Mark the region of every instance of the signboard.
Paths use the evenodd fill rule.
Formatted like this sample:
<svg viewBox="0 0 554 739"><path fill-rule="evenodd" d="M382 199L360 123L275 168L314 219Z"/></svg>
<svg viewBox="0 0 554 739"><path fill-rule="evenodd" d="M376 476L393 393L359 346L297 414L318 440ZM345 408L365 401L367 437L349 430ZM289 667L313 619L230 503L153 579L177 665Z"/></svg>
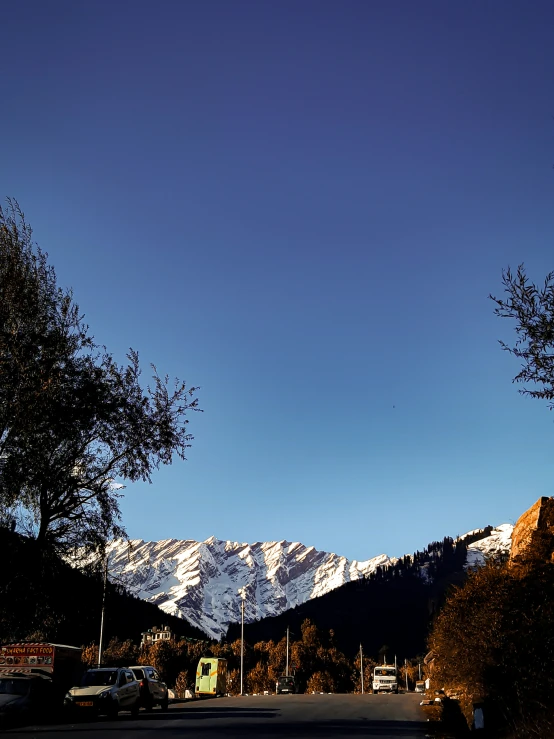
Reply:
<svg viewBox="0 0 554 739"><path fill-rule="evenodd" d="M49 644L15 644L2 647L0 647L0 668L25 667L31 668L35 666L41 666L46 667L49 672L52 668L54 656L54 646Z"/></svg>

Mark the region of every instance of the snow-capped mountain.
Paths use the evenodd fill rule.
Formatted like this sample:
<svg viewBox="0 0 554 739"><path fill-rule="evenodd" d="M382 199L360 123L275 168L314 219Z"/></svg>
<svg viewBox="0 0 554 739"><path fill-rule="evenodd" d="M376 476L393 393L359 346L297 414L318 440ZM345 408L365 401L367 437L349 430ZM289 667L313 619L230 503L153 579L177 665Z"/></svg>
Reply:
<svg viewBox="0 0 554 739"><path fill-rule="evenodd" d="M510 552L511 540L514 527L512 524L502 524L492 530L489 536L479 540L468 546L466 565L467 568L475 568L483 565L489 557L501 555L506 555ZM471 534L476 532L469 532Z"/></svg>
<svg viewBox="0 0 554 739"><path fill-rule="evenodd" d="M135 540L111 543L109 547L109 578L121 583L136 596L154 603L168 613L184 618L216 639L226 632L228 623L240 621L241 597L245 598L245 623L277 614L327 592L349 581L357 579L397 560L382 554L366 561L357 561L287 541L248 544L221 540L212 537L203 542L171 539L154 542Z"/></svg>
<svg viewBox="0 0 554 739"><path fill-rule="evenodd" d="M151 542L140 540L113 542L109 545L109 578L121 583L136 596L154 603L168 613L184 618L214 638L219 638L225 633L229 623L240 621L241 598L245 599L245 622L249 623L268 616L276 616L288 609L373 572L379 567L395 563L397 559L383 554L365 561L358 561L286 541L248 544L221 540L212 537L203 542L173 539ZM513 525L503 524L468 546L466 568L481 566L488 557L509 552ZM424 564L420 575L426 576ZM473 530L467 536L481 533Z"/></svg>

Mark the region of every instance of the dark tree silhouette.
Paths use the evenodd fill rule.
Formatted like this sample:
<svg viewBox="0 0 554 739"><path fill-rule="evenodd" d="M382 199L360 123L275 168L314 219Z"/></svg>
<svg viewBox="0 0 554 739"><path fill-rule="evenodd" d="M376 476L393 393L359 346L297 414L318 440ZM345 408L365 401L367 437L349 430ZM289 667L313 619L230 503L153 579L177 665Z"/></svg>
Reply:
<svg viewBox="0 0 554 739"><path fill-rule="evenodd" d="M522 394L548 401L550 409L554 409L554 272L547 274L543 287L538 287L528 279L523 263L513 273L509 268L503 271L502 280L506 297L501 299L490 294L490 298L496 305L495 314L500 317L514 320L517 339L512 347L500 340L501 347L522 361L521 371L514 378L515 383L530 383L519 390Z"/></svg>
<svg viewBox="0 0 554 739"><path fill-rule="evenodd" d="M54 268L48 264L47 255L32 242L32 232L16 202L8 200L8 207L0 212L0 462L0 512L5 522L15 512L21 528L35 536L41 547L75 551L102 550L108 537L122 536L116 481L149 480L154 469L171 462L175 454L184 459L192 438L187 429L187 411L199 410L194 388L160 377L153 365L152 384L145 389L141 386L138 353L130 349L127 365L119 366L105 348L96 344L83 321L71 291L58 288Z"/></svg>

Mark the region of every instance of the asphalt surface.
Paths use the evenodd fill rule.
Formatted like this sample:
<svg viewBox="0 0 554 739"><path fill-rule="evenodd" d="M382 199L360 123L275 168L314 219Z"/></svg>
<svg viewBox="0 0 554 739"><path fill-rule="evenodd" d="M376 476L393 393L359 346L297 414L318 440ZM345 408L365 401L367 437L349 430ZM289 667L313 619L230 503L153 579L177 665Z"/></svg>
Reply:
<svg viewBox="0 0 554 739"><path fill-rule="evenodd" d="M299 739L369 737L373 739L423 739L429 728L419 706L420 696L415 694L381 695L336 695L251 696L211 699L175 704L164 714L157 709L150 713L141 712L135 720L127 713L121 713L117 720L101 718L96 721L46 726L33 726L11 730L5 735L26 739L132 739L168 739L175 737L242 739L246 737Z"/></svg>

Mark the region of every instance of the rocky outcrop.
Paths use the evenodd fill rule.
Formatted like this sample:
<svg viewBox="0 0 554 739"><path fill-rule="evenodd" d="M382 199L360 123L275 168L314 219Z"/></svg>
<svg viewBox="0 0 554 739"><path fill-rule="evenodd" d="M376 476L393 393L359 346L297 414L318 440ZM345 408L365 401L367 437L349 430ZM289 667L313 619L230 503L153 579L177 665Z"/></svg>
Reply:
<svg viewBox="0 0 554 739"><path fill-rule="evenodd" d="M512 561L517 557L525 554L533 544L541 538L544 540L545 535L552 536L554 541L554 497L542 497L537 500L535 504L522 514L516 523L512 535L510 558Z"/></svg>
<svg viewBox="0 0 554 739"><path fill-rule="evenodd" d="M167 613L184 618L214 638L220 638L230 622L239 623L241 616L241 599L245 600L245 622L249 623L268 616L275 616L306 601L324 594L348 582L359 579L397 561L383 554L365 561L357 561L288 541L245 543L223 541L211 537L204 542L170 539L157 542L138 540L112 542L108 547L110 579L123 585L134 595L154 603Z"/></svg>

